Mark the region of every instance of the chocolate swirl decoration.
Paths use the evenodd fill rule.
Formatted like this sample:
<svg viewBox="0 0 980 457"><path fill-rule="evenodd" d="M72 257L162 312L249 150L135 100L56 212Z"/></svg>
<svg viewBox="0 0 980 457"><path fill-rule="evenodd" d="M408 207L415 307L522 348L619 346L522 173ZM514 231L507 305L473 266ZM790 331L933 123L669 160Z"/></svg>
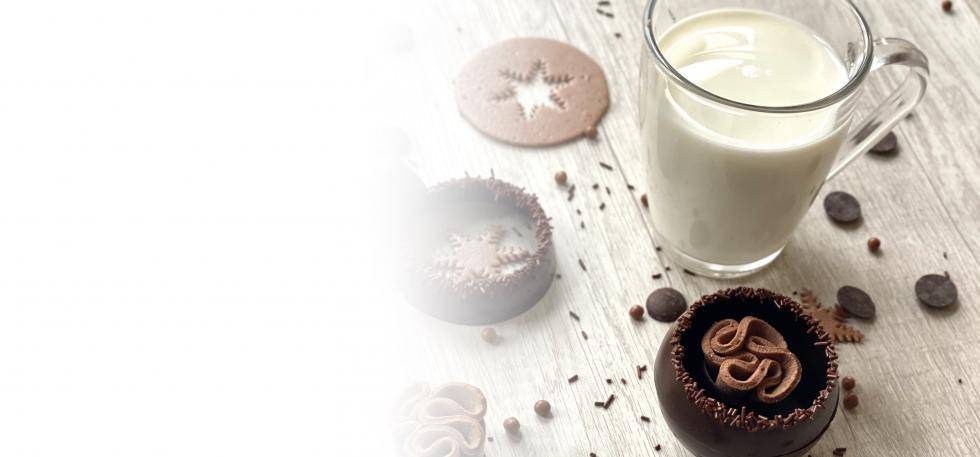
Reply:
<svg viewBox="0 0 980 457"><path fill-rule="evenodd" d="M487 409L485 396L478 388L464 383L447 383L432 389L428 385L422 384L414 386L404 393L394 413L394 431L401 455L405 457L484 457L484 444L486 433L483 419Z"/></svg>
<svg viewBox="0 0 980 457"><path fill-rule="evenodd" d="M802 366L797 357L790 351L784 338L777 330L764 321L752 316L747 316L738 321L731 319L725 319L715 323L702 338L701 346L707 365L718 372L714 384L722 392L734 395L743 394L753 390L758 401L769 404L776 403L786 398L796 388L802 377Z"/></svg>

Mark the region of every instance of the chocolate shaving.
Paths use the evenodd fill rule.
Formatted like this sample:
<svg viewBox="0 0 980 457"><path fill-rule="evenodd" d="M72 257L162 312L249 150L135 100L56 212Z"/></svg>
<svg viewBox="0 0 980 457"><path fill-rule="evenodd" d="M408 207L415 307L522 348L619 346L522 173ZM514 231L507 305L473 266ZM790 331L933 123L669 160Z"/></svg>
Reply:
<svg viewBox="0 0 980 457"><path fill-rule="evenodd" d="M677 321L669 340L671 347L671 360L675 373L675 378L681 383L688 398L702 413L723 425L742 429L751 432L765 431L782 428L787 429L811 419L816 412L825 407L838 375L837 353L829 334L820 328L820 323L804 311L803 307L789 298L764 289L740 287L720 291L703 297L692 305ZM685 346L680 343L683 335L693 327L695 314L701 309L714 306L725 306L733 297L769 304L794 315L809 335L816 339L815 345L822 346L826 360L826 383L807 408L798 408L786 417L780 416L770 418L730 407L724 402L711 397L708 393L685 368Z"/></svg>
<svg viewBox="0 0 980 457"><path fill-rule="evenodd" d="M720 391L733 394L754 391L758 400L764 403L774 404L784 399L796 388L802 377L802 366L796 356L790 351L784 338L777 330L764 321L752 316L747 316L738 321L727 319L715 323L703 336L701 346L706 360L711 368L717 370L716 385Z"/></svg>

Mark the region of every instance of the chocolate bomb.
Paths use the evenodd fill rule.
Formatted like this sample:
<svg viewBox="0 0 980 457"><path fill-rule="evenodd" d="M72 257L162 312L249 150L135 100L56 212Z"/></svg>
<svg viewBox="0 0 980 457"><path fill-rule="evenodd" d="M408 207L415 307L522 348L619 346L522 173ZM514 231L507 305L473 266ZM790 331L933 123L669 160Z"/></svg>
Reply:
<svg viewBox="0 0 980 457"><path fill-rule="evenodd" d="M658 397L667 424L678 440L693 453L701 457L748 456L768 457L805 455L827 429L837 410L839 391L836 387L837 371L837 354L829 335L791 299L764 289L736 288L723 290L703 297L681 316L665 337L658 352L654 373ZM718 390L708 372L700 345L702 337L714 323L724 319L739 320L747 316L756 316L775 328L784 336L790 350L798 357L803 369L802 379L790 395L779 403L767 404L752 401L751 397L733 397Z"/></svg>
<svg viewBox="0 0 980 457"><path fill-rule="evenodd" d="M556 264L550 223L537 198L514 185L492 177L487 179L467 177L442 183L428 190L414 223L406 227L408 244L400 278L408 300L415 307L437 318L458 324L479 325L499 322L516 316L533 307L548 290L555 276Z"/></svg>

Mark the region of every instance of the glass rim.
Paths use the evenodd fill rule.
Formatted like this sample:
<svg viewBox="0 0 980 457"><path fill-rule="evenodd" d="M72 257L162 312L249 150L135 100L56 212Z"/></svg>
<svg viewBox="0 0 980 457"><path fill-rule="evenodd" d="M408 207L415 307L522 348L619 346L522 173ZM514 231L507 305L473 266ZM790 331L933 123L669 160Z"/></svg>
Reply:
<svg viewBox="0 0 980 457"><path fill-rule="evenodd" d="M739 102L715 94L703 88L684 77L677 69L670 64L657 45L657 38L653 36L653 22L652 17L654 9L660 0L649 0L644 15L644 34L647 47L654 57L658 64L674 82L699 96L720 104L744 110L769 113L799 113L808 112L828 107L838 103L850 96L860 85L871 69L874 45L869 26L865 18L851 0L835 0L843 3L857 21L865 40L865 51L858 71L838 90L818 100L802 104L786 106L765 106Z"/></svg>

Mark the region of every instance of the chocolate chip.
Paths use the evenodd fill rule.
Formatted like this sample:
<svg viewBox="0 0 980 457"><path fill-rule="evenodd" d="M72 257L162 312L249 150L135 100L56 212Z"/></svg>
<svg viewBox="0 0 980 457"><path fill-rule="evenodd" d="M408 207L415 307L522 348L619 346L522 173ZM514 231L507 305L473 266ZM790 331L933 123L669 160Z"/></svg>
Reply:
<svg viewBox="0 0 980 457"><path fill-rule="evenodd" d="M854 378L852 377L844 377L842 380L842 386L845 390L849 391L855 388L856 382Z"/></svg>
<svg viewBox="0 0 980 457"><path fill-rule="evenodd" d="M648 297L646 303L647 312L653 318L659 321L666 322L672 322L678 318L687 308L687 304L682 294L673 288L665 287L653 291Z"/></svg>
<svg viewBox="0 0 980 457"><path fill-rule="evenodd" d="M848 193L840 191L836 191L828 194L825 198L823 204L825 210L829 217L838 222L845 223L853 222L857 220L861 217L861 211L860 204L854 196Z"/></svg>
<svg viewBox="0 0 980 457"><path fill-rule="evenodd" d="M852 315L862 318L869 319L874 317L876 309L874 302L868 294L862 290L856 287L846 285L840 288L837 293L837 301L846 311Z"/></svg>
<svg viewBox="0 0 980 457"><path fill-rule="evenodd" d="M948 276L934 274L930 274L921 277L915 284L915 291L916 295L921 302L933 308L942 308L953 304L957 298L957 289L955 285Z"/></svg>
<svg viewBox="0 0 980 457"><path fill-rule="evenodd" d="M520 429L520 424L518 420L513 417L509 417L503 421L503 426L505 430L509 433L517 433Z"/></svg>
<svg viewBox="0 0 980 457"><path fill-rule="evenodd" d="M637 321L641 321L643 319L644 313L643 307L638 305L632 306L629 311L629 314L631 318Z"/></svg>
<svg viewBox="0 0 980 457"><path fill-rule="evenodd" d="M551 405L548 401L544 400L540 400L535 403L534 408L535 413L539 416L544 417L548 417L551 412Z"/></svg>
<svg viewBox="0 0 980 457"><path fill-rule="evenodd" d="M563 186L567 184L567 173L563 171L560 171L555 174L554 178L557 184L561 186Z"/></svg>
<svg viewBox="0 0 980 457"><path fill-rule="evenodd" d="M497 333L493 327L488 327L481 330L481 337L486 343L493 344L497 342L498 337Z"/></svg>
<svg viewBox="0 0 980 457"><path fill-rule="evenodd" d="M880 249L881 243L880 239L876 237L872 237L868 239L867 243L868 249L872 252L876 252Z"/></svg>
<svg viewBox="0 0 980 457"><path fill-rule="evenodd" d="M884 138L871 148L871 152L878 154L889 154L895 152L897 145L897 137L893 132L889 132Z"/></svg>
<svg viewBox="0 0 980 457"><path fill-rule="evenodd" d="M847 394L844 399L843 402L845 408L850 410L858 406L859 402L857 395L853 394Z"/></svg>

